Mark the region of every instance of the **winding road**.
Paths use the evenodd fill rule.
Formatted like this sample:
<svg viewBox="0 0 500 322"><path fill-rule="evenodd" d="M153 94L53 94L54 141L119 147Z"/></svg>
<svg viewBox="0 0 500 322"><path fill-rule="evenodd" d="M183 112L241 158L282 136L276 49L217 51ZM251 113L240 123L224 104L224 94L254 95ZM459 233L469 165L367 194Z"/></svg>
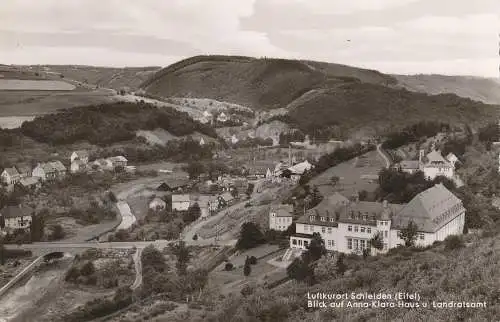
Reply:
<svg viewBox="0 0 500 322"><path fill-rule="evenodd" d="M385 153L382 149L381 145L383 144L378 144L377 146L377 150L378 152L384 160L386 164L385 168L389 168L391 165L391 163L389 159Z"/></svg>

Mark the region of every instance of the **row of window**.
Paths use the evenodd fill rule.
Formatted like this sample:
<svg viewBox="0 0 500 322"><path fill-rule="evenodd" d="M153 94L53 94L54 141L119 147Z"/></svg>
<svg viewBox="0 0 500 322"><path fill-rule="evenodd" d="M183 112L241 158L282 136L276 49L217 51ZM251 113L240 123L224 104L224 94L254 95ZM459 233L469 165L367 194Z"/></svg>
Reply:
<svg viewBox="0 0 500 322"><path fill-rule="evenodd" d="M327 221L334 222L335 222L335 218L331 217L330 218L323 216L321 216L320 219L320 221L325 222L329 222ZM310 215L310 221L314 221L316 220L316 216L314 215Z"/></svg>
<svg viewBox="0 0 500 322"><path fill-rule="evenodd" d="M292 239L292 245L295 245L307 247L308 245L308 241L306 240L302 241L304 240L298 239Z"/></svg>
<svg viewBox="0 0 500 322"><path fill-rule="evenodd" d="M347 238L347 245L348 249L353 250L362 250L370 248L370 245L368 240L352 238ZM388 249L388 245L389 244L385 243L383 245L384 250L386 250Z"/></svg>
<svg viewBox="0 0 500 322"><path fill-rule="evenodd" d="M304 231L306 232L311 231L309 232L313 232L316 230L318 233L320 230L319 226L309 225L304 225ZM321 232L331 234L333 231L332 227L326 227L322 226L321 228Z"/></svg>
<svg viewBox="0 0 500 322"><path fill-rule="evenodd" d="M362 233L371 233L372 231L371 227L357 226L358 225L354 226L350 225L348 227L348 231L352 232L350 231L358 232L358 231ZM353 229L354 227L354 231Z"/></svg>
<svg viewBox="0 0 500 322"><path fill-rule="evenodd" d="M286 223L291 221L291 218L287 217L277 217L277 222L280 223Z"/></svg>
<svg viewBox="0 0 500 322"><path fill-rule="evenodd" d="M451 208L447 210L438 217L433 220L436 223L438 223L456 213L460 210L461 206L461 204L457 204Z"/></svg>

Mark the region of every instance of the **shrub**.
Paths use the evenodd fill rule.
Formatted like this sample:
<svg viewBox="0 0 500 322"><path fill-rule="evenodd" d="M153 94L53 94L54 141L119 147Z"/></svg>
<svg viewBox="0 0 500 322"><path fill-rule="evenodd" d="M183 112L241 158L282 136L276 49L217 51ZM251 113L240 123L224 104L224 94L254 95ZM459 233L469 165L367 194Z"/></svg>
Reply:
<svg viewBox="0 0 500 322"><path fill-rule="evenodd" d="M198 241L198 236L199 235L195 234L192 239L196 241L197 239Z"/></svg>
<svg viewBox="0 0 500 322"><path fill-rule="evenodd" d="M251 256L250 258L249 256L249 264L253 265L257 264L257 258L255 256Z"/></svg>
<svg viewBox="0 0 500 322"><path fill-rule="evenodd" d="M464 247L464 243L461 237L456 235L452 235L445 238L447 239L444 240L445 246L445 250L451 250L458 249Z"/></svg>
<svg viewBox="0 0 500 322"><path fill-rule="evenodd" d="M234 269L234 265L231 263L229 262L225 264L224 270L226 271L230 271Z"/></svg>
<svg viewBox="0 0 500 322"><path fill-rule="evenodd" d="M80 271L81 275L85 276L89 276L95 273L95 267L92 261L88 261L81 267Z"/></svg>

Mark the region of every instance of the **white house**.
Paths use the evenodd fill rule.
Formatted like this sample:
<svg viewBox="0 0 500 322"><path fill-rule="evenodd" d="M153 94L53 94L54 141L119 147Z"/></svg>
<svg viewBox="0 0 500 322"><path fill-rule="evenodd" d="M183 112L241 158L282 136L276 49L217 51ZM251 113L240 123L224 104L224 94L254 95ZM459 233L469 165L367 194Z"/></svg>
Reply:
<svg viewBox="0 0 500 322"><path fill-rule="evenodd" d="M435 150L423 157L423 150L421 150L419 159L420 165L426 179L432 180L438 176L444 176L448 178L452 178L454 174L454 165L444 158L439 151Z"/></svg>
<svg viewBox="0 0 500 322"><path fill-rule="evenodd" d="M16 168L12 167L10 168L5 168L1 174L0 176L1 176L3 182L9 185L18 183L20 181L21 177L19 173Z"/></svg>
<svg viewBox="0 0 500 322"><path fill-rule="evenodd" d="M38 177L41 181L59 179L63 178L66 174L67 168L59 161L50 162L39 164L33 169L32 174L33 177Z"/></svg>
<svg viewBox="0 0 500 322"><path fill-rule="evenodd" d="M6 206L0 210L0 216L3 220L5 225L4 228L6 230L27 229L31 226L32 220L33 210L29 208L19 205L17 206Z"/></svg>
<svg viewBox="0 0 500 322"><path fill-rule="evenodd" d="M217 121L223 123L227 122L229 119L227 115L223 112L219 114L217 118Z"/></svg>
<svg viewBox="0 0 500 322"><path fill-rule="evenodd" d="M203 113L202 117L200 118L200 122L204 124L211 123L213 120L213 115L209 112L206 109Z"/></svg>
<svg viewBox="0 0 500 322"><path fill-rule="evenodd" d="M199 142L200 147L201 146L205 145L205 141L204 141L203 137L202 137Z"/></svg>
<svg viewBox="0 0 500 322"><path fill-rule="evenodd" d="M71 162L70 169L71 173L74 173L81 172L85 171L87 167L87 163L79 159L75 159L75 160Z"/></svg>
<svg viewBox="0 0 500 322"><path fill-rule="evenodd" d="M113 157L107 158L108 161L111 162L113 168L120 167L125 167L127 166L127 162L128 160L123 156L115 156Z"/></svg>
<svg viewBox="0 0 500 322"><path fill-rule="evenodd" d="M290 247L296 249L306 249L314 232L319 233L325 242L326 249L346 253L360 253L364 249L371 248L370 241L376 234L380 233L383 241L383 250L375 252L386 252L390 249L404 244L399 235L400 230L406 227L411 220L417 225L418 231L415 243L418 247L431 245L436 241L442 241L448 236L462 234L465 221L465 210L461 201L441 184L437 184L432 187L418 194L406 205L372 202L357 201L341 204L336 207L327 207L321 210L309 212L296 222L296 234L290 237Z"/></svg>
<svg viewBox="0 0 500 322"><path fill-rule="evenodd" d="M72 164L75 160L79 160L85 164L89 162L89 155L88 151L84 150L79 150L73 152L70 157L70 161Z"/></svg>
<svg viewBox="0 0 500 322"><path fill-rule="evenodd" d="M293 205L283 204L272 206L269 215L269 228L273 230L281 231L285 231L292 223L293 219Z"/></svg>
<svg viewBox="0 0 500 322"><path fill-rule="evenodd" d="M190 203L190 195L188 194L174 194L171 196L172 200L172 210L182 211L186 211L189 209Z"/></svg>
<svg viewBox="0 0 500 322"><path fill-rule="evenodd" d="M165 201L158 197L156 197L148 204L149 209L157 211L166 209L166 205L167 205Z"/></svg>

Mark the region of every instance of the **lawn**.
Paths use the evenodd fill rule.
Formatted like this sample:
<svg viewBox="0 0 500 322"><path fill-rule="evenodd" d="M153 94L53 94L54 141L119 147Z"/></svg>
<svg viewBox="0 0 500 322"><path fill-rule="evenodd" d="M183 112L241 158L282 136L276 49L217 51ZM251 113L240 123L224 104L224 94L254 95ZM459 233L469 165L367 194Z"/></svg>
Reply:
<svg viewBox="0 0 500 322"><path fill-rule="evenodd" d="M359 157L340 164L331 168L312 179L309 183L310 186L317 186L322 195L326 196L331 194L336 191L344 194L347 196L351 195L356 191L360 191L364 190L369 191L374 191L378 185L377 181L362 179L362 176L367 175L376 175L385 166L384 161L377 151L371 151ZM331 178L334 176L341 178L334 188L331 184Z"/></svg>

